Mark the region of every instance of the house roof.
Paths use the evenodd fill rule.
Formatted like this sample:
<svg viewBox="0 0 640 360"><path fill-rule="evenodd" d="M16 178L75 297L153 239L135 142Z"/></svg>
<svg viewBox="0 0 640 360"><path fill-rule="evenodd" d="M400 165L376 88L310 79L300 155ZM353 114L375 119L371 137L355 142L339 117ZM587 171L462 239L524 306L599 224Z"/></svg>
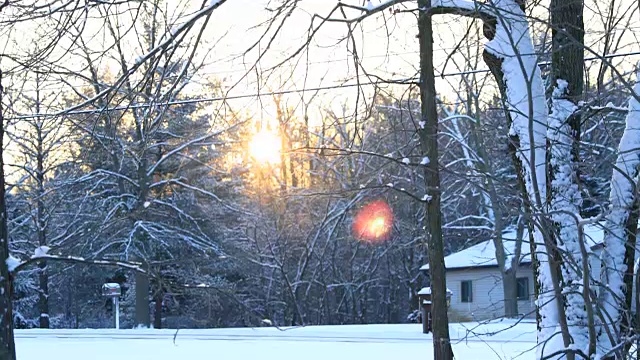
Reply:
<svg viewBox="0 0 640 360"><path fill-rule="evenodd" d="M423 287L418 293L418 295L431 295L431 287ZM452 294L454 293L449 289L447 287L446 291L447 293Z"/></svg>
<svg viewBox="0 0 640 360"><path fill-rule="evenodd" d="M497 262L495 252L495 245L493 239L489 239L467 248L449 255L444 258L445 266L447 270L454 269L497 266ZM601 225L586 225L584 229L585 234L585 238L590 248L596 247L603 242L604 231ZM516 230L512 229L503 233L503 241L508 264L510 260L515 254L516 236ZM520 263L525 264L531 263L530 248L528 232L529 231L525 230L521 247ZM422 271L429 269L429 265L425 264L419 269Z"/></svg>

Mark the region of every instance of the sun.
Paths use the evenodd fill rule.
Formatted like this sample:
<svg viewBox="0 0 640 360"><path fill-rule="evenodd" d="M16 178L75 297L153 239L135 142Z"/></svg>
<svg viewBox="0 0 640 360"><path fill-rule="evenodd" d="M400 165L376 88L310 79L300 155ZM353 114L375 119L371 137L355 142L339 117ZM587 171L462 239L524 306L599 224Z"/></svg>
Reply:
<svg viewBox="0 0 640 360"><path fill-rule="evenodd" d="M253 136L249 143L249 153L254 160L260 163L276 164L280 162L281 152L281 140L279 136L273 132L268 130L261 130Z"/></svg>

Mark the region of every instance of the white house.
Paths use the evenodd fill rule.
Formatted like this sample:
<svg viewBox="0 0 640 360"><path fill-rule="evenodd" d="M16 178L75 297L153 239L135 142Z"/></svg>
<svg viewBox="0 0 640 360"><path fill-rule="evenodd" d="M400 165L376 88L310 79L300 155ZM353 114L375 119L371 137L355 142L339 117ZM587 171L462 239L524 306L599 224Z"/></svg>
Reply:
<svg viewBox="0 0 640 360"><path fill-rule="evenodd" d="M452 291L451 304L449 310L450 321L487 320L504 316L504 299L501 274L498 268L495 253L494 241L490 239L445 257L446 277L447 288ZM516 273L517 278L518 312L525 317L535 318L534 287L534 282L527 231L525 231L521 249L520 264ZM585 238L591 248L590 259L593 277L599 278L599 258L603 235L602 226L585 226ZM505 245L505 252L509 258L514 255L516 232L510 231L503 234L503 241ZM421 267L421 271L428 273L428 264Z"/></svg>

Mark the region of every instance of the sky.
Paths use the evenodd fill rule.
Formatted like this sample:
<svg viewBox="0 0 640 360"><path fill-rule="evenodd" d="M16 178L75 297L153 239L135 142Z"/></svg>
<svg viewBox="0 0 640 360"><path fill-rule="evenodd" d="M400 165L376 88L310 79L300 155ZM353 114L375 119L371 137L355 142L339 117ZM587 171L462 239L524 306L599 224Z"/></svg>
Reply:
<svg viewBox="0 0 640 360"><path fill-rule="evenodd" d="M353 56L348 42L342 41L346 33L346 27L342 24L329 24L317 33L309 49L309 60L302 56L294 68L291 63L283 67L267 86L257 82L255 74L251 74L231 93L236 94L249 94L273 90L278 88L293 89L309 88L347 83L354 83L355 73L353 63ZM365 20L355 31L359 57L366 71L381 78L398 80L415 77L419 63L416 20L414 15L402 14L391 17L386 11L383 16L379 14ZM254 24L264 21L269 14L262 10L270 1L252 0L230 0L214 16L222 21L216 23L213 34L228 33L217 48L222 54L238 54L246 49L246 45L262 34L263 28L253 28ZM287 23L268 54L260 63L262 69L267 69L292 53L305 41L312 14L327 15L337 2L329 0L303 0ZM450 54L467 32L467 24L452 16L439 16L434 18L436 73L454 73L459 71L456 65L462 63L460 56ZM620 53L639 51L637 32L640 28L640 15L631 9L638 6L634 0L616 1L615 13L624 18L618 22L612 35L619 38L617 49L608 51ZM606 13L608 1L598 0L586 0L584 14L587 46L602 53L602 41L605 35L600 13ZM234 84L244 73L245 69L254 63L255 55L214 64L212 72L219 72ZM355 101L357 92L355 88L329 90L322 93L321 101L324 106L340 107L344 104L351 106ZM444 78L437 77L437 90L442 96L453 98L458 87L459 76ZM260 103L254 101L254 111L264 117L273 116L274 111L266 98ZM640 59L637 55L618 58L611 61L628 71ZM548 1L544 1L531 13L546 22ZM587 66L591 67L591 77L596 73L600 62L588 62ZM410 2L397 9L411 9L414 5ZM284 83L277 78L291 76L292 80ZM402 92L406 87L394 86L396 94ZM375 80L360 73L361 81ZM363 1L345 1L345 3L363 5ZM300 95L290 95L291 102L295 102ZM359 12L354 10L347 15L358 16ZM477 68L486 69L481 60ZM372 86L365 90L371 95ZM373 0L374 6L381 0ZM586 57L592 56L587 50Z"/></svg>
<svg viewBox="0 0 640 360"><path fill-rule="evenodd" d="M343 39L348 30L344 24L327 23L316 35L308 49L308 55L304 53L275 72L266 86L258 82L255 74L250 74L230 94L253 94L282 88L287 90L331 86L347 83L354 85L356 76L351 44ZM369 73L385 79L396 80L415 78L419 64L416 21L414 15L406 14L391 17L386 11L383 17L378 15L366 20L355 30L355 39L362 65ZM268 1L233 0L228 2L215 15L222 22L216 22L212 34L227 34L217 46L217 57L228 57L242 52L250 42L262 35L264 28L252 28L256 23L260 23L268 15L262 9ZM266 56L260 63L261 69L268 69L289 56L305 43L309 25L313 14L327 15L335 5L334 1L307 0L300 3L300 7L287 21L282 31ZM321 105L339 111L342 106L354 107L358 90L354 87L342 89L333 89L321 92L316 99ZM255 52L249 56L211 65L211 72L219 73L232 83L238 81L255 61ZM445 60L446 48L450 49L455 46L454 35L465 29L449 27L441 33L448 41L441 41L442 48L435 51L441 64ZM276 113L266 96L261 103L254 98L248 106L263 119L273 117ZM290 104L298 104L301 94L293 94L286 97ZM368 78L360 69L360 82L376 81L375 77ZM372 95L373 86L364 87L366 94ZM360 15L359 11L353 10L347 14L354 17ZM394 86L397 92L403 91L406 86ZM307 92L306 101L314 92ZM458 71L450 64L451 71ZM439 79L445 86L447 81Z"/></svg>
<svg viewBox="0 0 640 360"><path fill-rule="evenodd" d="M297 8L287 20L265 56L258 64L257 71L250 71L257 59L257 51L242 55L264 32L265 27L261 25L273 14L264 8L275 8L283 0L228 0L214 12L201 44L200 59L206 64L199 72L199 77L220 79L229 91L228 96L264 93L276 90L294 90L353 83L356 76L351 43L344 40L346 25L338 23L328 23L316 34L307 51L270 74L267 70L287 57L305 43L309 25L313 14L327 15L338 1L332 0L300 0ZM363 68L375 77L368 77L360 72L360 81L376 81L376 77L397 80L415 77L419 63L416 20L414 14L404 13L393 16L386 12L367 18L353 33ZM434 20L436 73L450 73L459 71L455 64L461 62L460 54L449 57L467 31L466 24L451 16L436 16ZM636 33L640 28L640 14L625 11L636 3L634 0L617 1L616 14L624 15L632 21L621 21L616 27L615 36L622 35L617 52L639 51ZM585 23L588 45L600 51L602 39L605 35L598 13L606 12L609 1L587 0L585 6ZM355 87L322 91L315 99L315 109L327 107L338 110L343 106L354 108L358 91ZM232 102L233 106L267 122L276 115L273 102L269 96L257 97ZM34 40L51 29L43 29L39 32L23 27L12 34L13 43L8 45L28 49L33 47ZM444 97L453 98L458 85L459 76L437 79L437 90ZM181 0L167 2L168 13L174 14L184 9L187 13L196 9L200 2ZM99 29L104 29L104 22L97 17L87 21L90 35L86 41L105 41ZM285 96L284 99L291 107L308 100L315 93L307 91L303 100L299 92ZM129 38L124 46L131 48L131 62L142 53L137 47L137 39ZM99 65L114 75L119 69L112 60L105 59ZM640 59L638 55L614 60L625 63L626 69ZM544 8L549 1L544 1L533 15L546 16ZM396 5L395 9L414 9L414 2L408 2L403 5ZM364 0L345 0L344 4L363 5ZM407 86L392 86L394 93L401 93ZM54 79L51 88L65 88L58 80ZM196 77L192 90L202 91ZM351 9L347 16L359 16L361 12ZM373 87L364 87L367 96L371 96ZM75 54L67 54L63 61L69 61ZM261 43L261 50L268 44L266 40ZM481 61L477 67L484 69L485 65ZM372 0L374 6L382 0Z"/></svg>

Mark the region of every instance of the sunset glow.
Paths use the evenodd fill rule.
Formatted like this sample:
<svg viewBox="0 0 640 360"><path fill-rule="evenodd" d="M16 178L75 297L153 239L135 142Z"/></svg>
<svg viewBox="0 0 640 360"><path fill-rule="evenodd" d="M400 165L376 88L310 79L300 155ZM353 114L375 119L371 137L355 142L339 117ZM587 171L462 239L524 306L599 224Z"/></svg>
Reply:
<svg viewBox="0 0 640 360"><path fill-rule="evenodd" d="M362 241L370 243L379 243L387 240L390 238L393 222L393 214L391 209L385 201L381 200L377 200L366 205L360 209L354 218L352 227L353 235L358 241Z"/></svg>

